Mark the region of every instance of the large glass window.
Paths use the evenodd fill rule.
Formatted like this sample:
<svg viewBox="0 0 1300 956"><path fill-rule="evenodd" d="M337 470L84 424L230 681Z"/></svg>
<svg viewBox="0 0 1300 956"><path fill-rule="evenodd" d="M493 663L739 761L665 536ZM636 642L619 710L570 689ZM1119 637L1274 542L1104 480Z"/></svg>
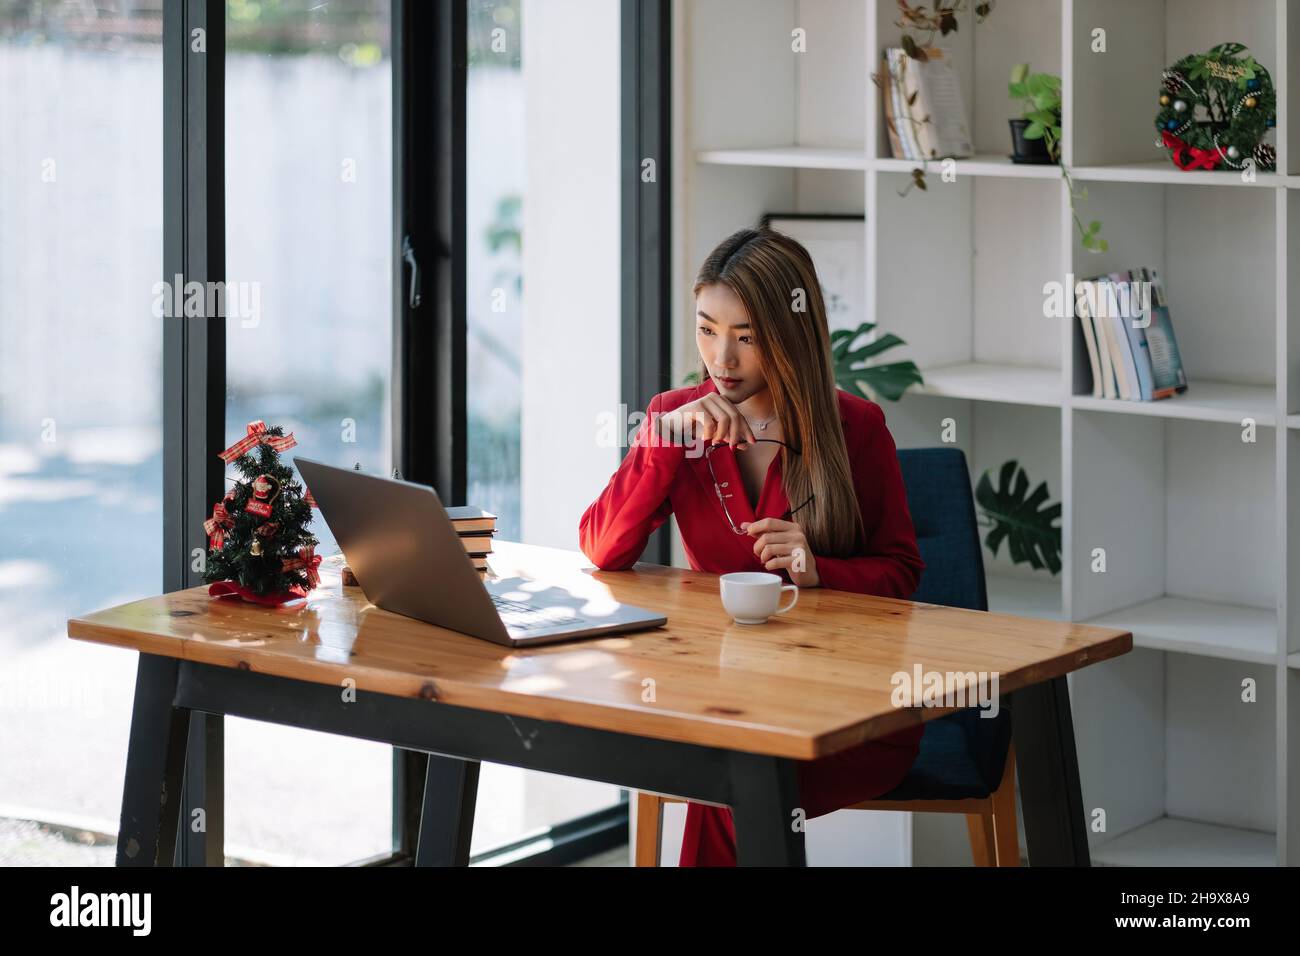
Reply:
<svg viewBox="0 0 1300 956"><path fill-rule="evenodd" d="M226 26L226 244L228 303L239 293L240 313L227 318L226 443L236 441L254 419L284 426L299 444L289 453L378 474L392 473L390 433L392 153L390 11L388 0L228 0ZM255 858L276 862L344 863L391 850L391 749L385 745L237 719L227 719L227 853L243 847ZM339 550L319 514L312 528L324 556Z"/></svg>
<svg viewBox="0 0 1300 956"><path fill-rule="evenodd" d="M599 449L595 442L597 415L617 410L619 383L619 4L601 0L558 4L542 0L470 0L468 11L467 149L467 312L468 502L497 514L500 538L542 545L576 548L576 528L590 485L574 475L600 473L601 485L617 464L617 449ZM484 764L472 853L619 802L618 787Z"/></svg>
<svg viewBox="0 0 1300 956"><path fill-rule="evenodd" d="M0 0L0 817L23 817L117 833L137 655L66 638L66 618L158 593L162 588L161 352L164 320L153 310L154 285L162 279L162 0L124 0L63 4Z"/></svg>

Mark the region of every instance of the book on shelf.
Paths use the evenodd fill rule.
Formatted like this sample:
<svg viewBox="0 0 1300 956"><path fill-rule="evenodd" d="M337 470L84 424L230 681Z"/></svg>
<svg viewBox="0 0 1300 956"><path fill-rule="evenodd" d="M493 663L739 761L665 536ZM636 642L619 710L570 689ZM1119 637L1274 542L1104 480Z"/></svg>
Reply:
<svg viewBox="0 0 1300 956"><path fill-rule="evenodd" d="M1101 360L1102 354L1099 348L1088 297L1086 280L1075 285L1075 312L1079 319L1091 373L1091 393L1093 397L1103 397L1103 382Z"/></svg>
<svg viewBox="0 0 1300 956"><path fill-rule="evenodd" d="M910 158L906 154L898 126L897 118L898 114L897 97L898 88L894 74L894 65L889 50L885 50L881 58L881 68L879 73L882 104L882 112L890 145L890 155L894 158Z"/></svg>
<svg viewBox="0 0 1300 956"><path fill-rule="evenodd" d="M1152 369L1154 398L1160 399L1185 391L1188 385L1162 284L1155 270L1151 270L1151 288L1152 302L1150 323L1145 331L1149 349L1149 357Z"/></svg>
<svg viewBox="0 0 1300 956"><path fill-rule="evenodd" d="M1154 269L1142 269L1114 272L1083 280L1076 284L1075 309L1093 377L1090 393L1095 397L1115 398L1128 401L1153 401L1169 397L1188 388L1161 280Z"/></svg>
<svg viewBox="0 0 1300 956"><path fill-rule="evenodd" d="M959 75L952 65L948 51L943 48L929 49L927 61L911 59L897 46L884 51L881 89L883 105L893 158L916 160L970 157L974 152Z"/></svg>
<svg viewBox="0 0 1300 956"><path fill-rule="evenodd" d="M1140 400L1140 392L1137 388L1136 366L1124 327L1131 322L1125 306L1127 284L1121 284L1117 273L1099 278L1099 296L1105 296L1105 305L1100 307L1107 324L1108 343L1111 350L1112 365L1116 378L1117 389L1121 400L1130 401Z"/></svg>

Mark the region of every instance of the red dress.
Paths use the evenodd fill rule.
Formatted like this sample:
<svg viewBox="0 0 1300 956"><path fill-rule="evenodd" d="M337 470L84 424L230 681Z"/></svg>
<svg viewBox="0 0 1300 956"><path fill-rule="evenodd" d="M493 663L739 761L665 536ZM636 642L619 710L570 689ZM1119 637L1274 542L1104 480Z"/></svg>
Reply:
<svg viewBox="0 0 1300 956"><path fill-rule="evenodd" d="M580 545L585 555L601 570L629 569L643 553L649 534L675 514L691 568L716 574L765 570L753 551L755 537L733 533L718 501L704 456L684 445L670 445L649 437L652 419L717 389L710 378L703 384L656 394L623 462L580 520ZM906 599L915 592L924 566L918 549L893 441L879 405L837 389L838 404L867 541L862 556L843 558L815 556L821 587ZM901 781L917 755L923 727L917 726L799 765L800 797L808 819L888 792ZM731 810L693 803L689 804L680 865L736 865L735 834ZM780 516L790 507L781 483L781 454L770 464L755 510L742 490L727 501L735 523ZM719 479L739 490L744 487L733 450L726 446L709 455ZM776 572L787 582L791 581L783 568Z"/></svg>

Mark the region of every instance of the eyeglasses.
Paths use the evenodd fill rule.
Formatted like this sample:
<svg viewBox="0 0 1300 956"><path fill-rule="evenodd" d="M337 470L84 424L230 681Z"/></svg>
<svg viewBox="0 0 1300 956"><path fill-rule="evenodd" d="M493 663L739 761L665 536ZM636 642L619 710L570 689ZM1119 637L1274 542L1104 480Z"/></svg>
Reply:
<svg viewBox="0 0 1300 956"><path fill-rule="evenodd" d="M727 508L726 499L734 496L732 492L724 493L723 489L728 487L729 482L719 482L709 459L712 452L718 448L727 447L725 443L709 445L705 452L705 458L715 490L731 529L737 534L748 534L734 522ZM796 508L788 510L782 515L781 520L788 520L796 513L814 500L815 495L810 495L808 499ZM801 454L798 450L784 442L776 439L757 438L754 442L769 442L778 444L783 446L793 454Z"/></svg>

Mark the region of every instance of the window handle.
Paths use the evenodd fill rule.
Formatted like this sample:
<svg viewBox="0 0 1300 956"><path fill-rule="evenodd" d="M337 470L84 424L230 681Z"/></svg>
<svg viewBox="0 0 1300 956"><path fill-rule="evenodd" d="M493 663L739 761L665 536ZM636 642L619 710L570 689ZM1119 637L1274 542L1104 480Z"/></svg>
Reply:
<svg viewBox="0 0 1300 956"><path fill-rule="evenodd" d="M419 265L416 259L410 235L408 234L403 237L402 248L402 258L411 268L411 277L408 298L410 309L418 308L421 302Z"/></svg>

